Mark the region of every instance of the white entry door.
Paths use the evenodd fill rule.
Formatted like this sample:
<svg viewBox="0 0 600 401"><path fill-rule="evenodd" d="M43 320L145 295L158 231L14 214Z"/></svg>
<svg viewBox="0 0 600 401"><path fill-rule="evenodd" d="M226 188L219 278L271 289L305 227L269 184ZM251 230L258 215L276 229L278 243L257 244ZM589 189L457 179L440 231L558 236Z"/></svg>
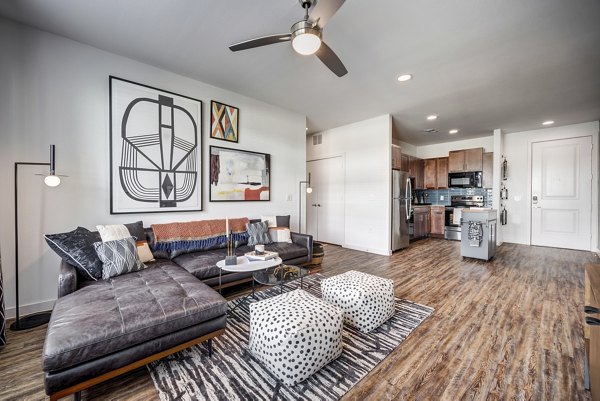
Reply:
<svg viewBox="0 0 600 401"><path fill-rule="evenodd" d="M591 136L567 139L532 143L531 234L531 245L547 246L574 249L590 250L591 242L591 230L592 140Z"/></svg>
<svg viewBox="0 0 600 401"><path fill-rule="evenodd" d="M311 186L313 190L311 194L307 194L306 200L307 220L307 233L313 235L314 240L340 245L344 244L344 162L342 156L307 162L307 172L311 174Z"/></svg>

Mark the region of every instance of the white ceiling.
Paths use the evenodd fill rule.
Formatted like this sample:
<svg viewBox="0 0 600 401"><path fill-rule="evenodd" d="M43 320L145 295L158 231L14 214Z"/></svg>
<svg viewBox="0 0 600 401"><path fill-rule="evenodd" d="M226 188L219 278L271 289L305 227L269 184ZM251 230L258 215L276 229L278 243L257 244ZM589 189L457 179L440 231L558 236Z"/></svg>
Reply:
<svg viewBox="0 0 600 401"><path fill-rule="evenodd" d="M307 115L309 132L319 131L387 113L394 116L394 136L413 144L427 144L487 135L496 127L510 132L539 128L543 120L550 119L561 125L600 119L600 1L594 0L420 0L414 1L382 0L368 1L348 0L325 28L324 39L343 61L350 73L339 79L314 57L295 54L288 42L232 54L227 45L258 36L287 32L292 24L303 17L297 0L3 0L0 4L0 15L38 28L268 102ZM415 79L405 83L396 82L400 73L412 73ZM425 117L432 113L441 116L434 123L426 122ZM426 128L439 129L437 134L423 133ZM460 128L459 134L448 135L450 128Z"/></svg>

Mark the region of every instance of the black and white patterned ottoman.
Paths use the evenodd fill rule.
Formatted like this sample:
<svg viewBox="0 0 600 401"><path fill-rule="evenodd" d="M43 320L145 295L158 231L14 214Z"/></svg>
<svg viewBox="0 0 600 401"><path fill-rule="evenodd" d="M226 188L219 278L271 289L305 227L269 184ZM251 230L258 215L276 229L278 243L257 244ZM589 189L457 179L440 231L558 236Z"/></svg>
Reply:
<svg viewBox="0 0 600 401"><path fill-rule="evenodd" d="M261 363L281 381L288 385L294 385L308 378L323 367L340 356L342 352L343 311L339 308L299 289L272 298L250 304L250 321L249 350Z"/></svg>
<svg viewBox="0 0 600 401"><path fill-rule="evenodd" d="M367 333L377 328L391 317L395 312L394 281L369 274L355 271L349 271L344 273L321 281L321 289L323 299L336 305L344 311L344 319L346 323L356 328L362 332Z"/></svg>

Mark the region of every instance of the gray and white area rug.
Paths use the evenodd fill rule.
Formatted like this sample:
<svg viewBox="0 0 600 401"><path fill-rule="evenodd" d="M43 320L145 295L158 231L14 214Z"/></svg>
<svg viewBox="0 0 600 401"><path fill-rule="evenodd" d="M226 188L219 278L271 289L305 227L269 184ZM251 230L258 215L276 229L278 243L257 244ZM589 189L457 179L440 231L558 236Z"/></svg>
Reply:
<svg viewBox="0 0 600 401"><path fill-rule="evenodd" d="M305 381L295 386L287 386L278 382L247 350L249 327L249 310L247 302L240 305L228 318L226 333L213 341L213 355L210 359L204 345L197 345L147 365L161 400L240 400L338 400L397 347L433 312L433 308L396 298L396 314L382 326L369 334L364 334L344 325L343 340L344 351L341 356ZM304 278L303 289L321 298L320 282L325 276L318 274ZM280 291L278 287L256 293L259 298L263 299L277 295ZM293 289L299 286L299 281L289 283L286 287ZM230 308L238 301L232 300Z"/></svg>

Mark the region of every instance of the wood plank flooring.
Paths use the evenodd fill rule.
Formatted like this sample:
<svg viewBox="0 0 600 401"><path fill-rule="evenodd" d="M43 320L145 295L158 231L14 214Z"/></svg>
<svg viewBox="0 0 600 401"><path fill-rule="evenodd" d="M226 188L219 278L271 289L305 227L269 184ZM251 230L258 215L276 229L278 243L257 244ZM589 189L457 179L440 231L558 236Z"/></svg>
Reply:
<svg viewBox="0 0 600 401"><path fill-rule="evenodd" d="M500 246L494 261L488 262L460 258L459 243L436 239L424 239L389 257L379 256L326 245L324 262L320 272L329 276L353 269L395 279L396 295L437 309L409 338L345 396L345 400L591 400L583 386L584 341L583 336L583 294L584 264L599 261L597 254L587 252L507 244ZM0 400L45 400L41 367L41 350L46 327L24 332L8 332L9 344L0 351ZM82 400L159 400L147 370L140 369L83 392Z"/></svg>

